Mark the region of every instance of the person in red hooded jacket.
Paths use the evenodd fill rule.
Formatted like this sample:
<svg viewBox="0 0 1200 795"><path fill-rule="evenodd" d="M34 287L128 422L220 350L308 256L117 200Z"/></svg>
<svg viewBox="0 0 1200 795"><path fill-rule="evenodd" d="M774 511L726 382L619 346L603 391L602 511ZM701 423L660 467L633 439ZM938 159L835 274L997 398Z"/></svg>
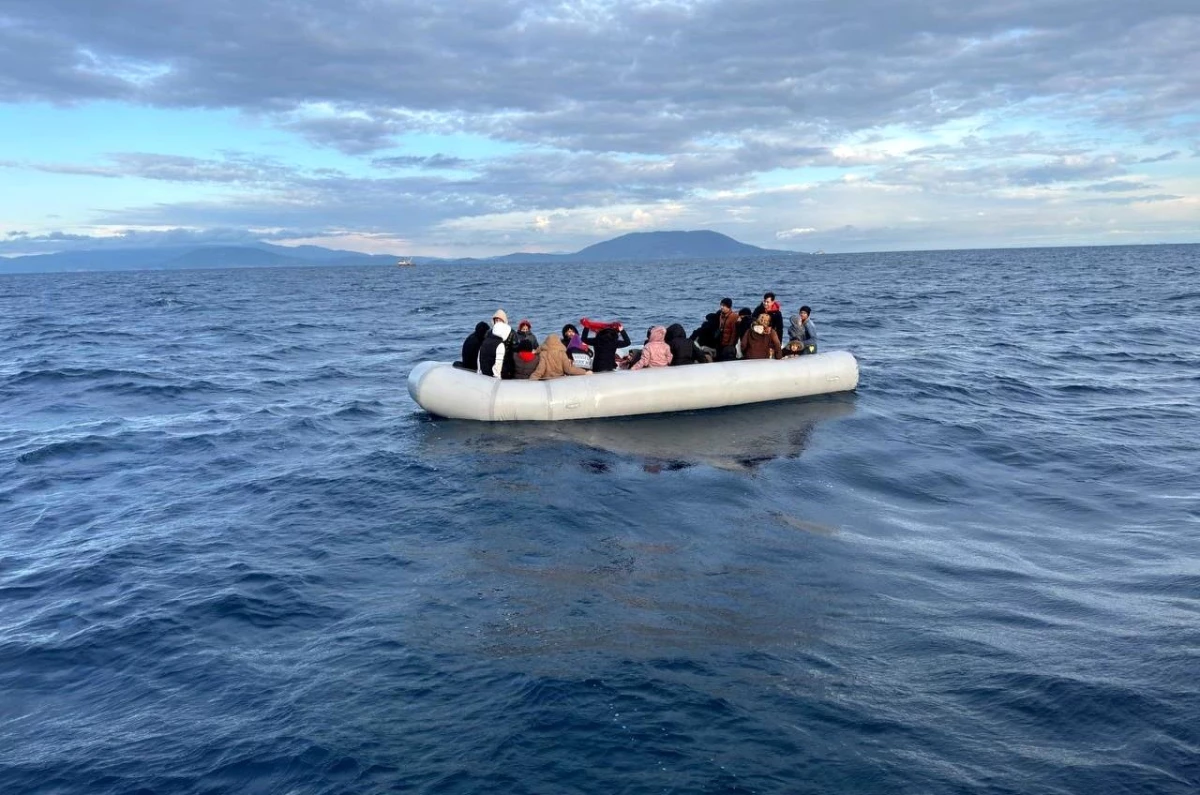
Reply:
<svg viewBox="0 0 1200 795"><path fill-rule="evenodd" d="M763 300L751 313L752 317L756 318L765 313L769 315L771 320L770 324L771 328L775 330L777 338L781 340L783 336L783 315L781 306L776 300L775 294L769 291L764 293Z"/></svg>

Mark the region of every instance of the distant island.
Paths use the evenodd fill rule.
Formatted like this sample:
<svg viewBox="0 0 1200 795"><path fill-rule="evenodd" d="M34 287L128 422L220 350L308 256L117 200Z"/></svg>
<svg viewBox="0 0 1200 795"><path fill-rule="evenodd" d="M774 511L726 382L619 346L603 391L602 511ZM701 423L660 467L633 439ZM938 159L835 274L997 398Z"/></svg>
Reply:
<svg viewBox="0 0 1200 795"><path fill-rule="evenodd" d="M713 259L755 256L795 255L800 252L768 249L742 243L726 235L708 230L692 231L670 231L631 233L587 247L575 253L561 254L516 253L474 261L515 263L532 262L587 262L642 261L681 259Z"/></svg>
<svg viewBox="0 0 1200 795"><path fill-rule="evenodd" d="M398 254L372 255L312 246L291 247L259 243L244 245L208 245L97 249L0 258L0 273L63 272L124 270L171 270L237 268L397 265ZM487 258L446 259L429 257L404 257L416 265L431 263L501 263L510 264L560 262L565 263L699 259L717 259L754 256L797 255L801 252L767 249L742 243L723 234L708 230L632 233L589 246L577 252L560 254L516 253Z"/></svg>

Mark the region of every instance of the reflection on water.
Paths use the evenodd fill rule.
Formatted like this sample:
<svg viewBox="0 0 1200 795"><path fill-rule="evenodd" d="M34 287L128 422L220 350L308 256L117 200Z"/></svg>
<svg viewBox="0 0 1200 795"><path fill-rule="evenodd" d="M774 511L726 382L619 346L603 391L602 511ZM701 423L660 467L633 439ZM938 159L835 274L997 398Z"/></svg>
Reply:
<svg viewBox="0 0 1200 795"><path fill-rule="evenodd" d="M770 460L799 457L815 427L821 422L850 415L854 411L855 395L842 394L695 412L606 419L553 422L486 423L462 420L430 420L422 426L421 448L425 455L458 455L464 450L501 455L549 445L571 444L641 459L646 470L652 472L702 465L747 472ZM607 463L593 460L585 466L594 471L607 471Z"/></svg>

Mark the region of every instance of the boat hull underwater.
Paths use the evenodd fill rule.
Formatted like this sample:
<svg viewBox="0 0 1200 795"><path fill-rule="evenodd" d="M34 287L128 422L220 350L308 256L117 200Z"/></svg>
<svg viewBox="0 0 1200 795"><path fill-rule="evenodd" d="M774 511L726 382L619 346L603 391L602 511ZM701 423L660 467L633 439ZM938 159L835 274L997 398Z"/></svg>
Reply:
<svg viewBox="0 0 1200 795"><path fill-rule="evenodd" d="M780 400L855 390L859 375L857 361L848 351L837 351L777 360L747 360L564 377L541 381L501 380L439 362L421 362L408 375L408 391L415 402L430 414L446 418L485 421L553 421L617 417L696 410Z"/></svg>

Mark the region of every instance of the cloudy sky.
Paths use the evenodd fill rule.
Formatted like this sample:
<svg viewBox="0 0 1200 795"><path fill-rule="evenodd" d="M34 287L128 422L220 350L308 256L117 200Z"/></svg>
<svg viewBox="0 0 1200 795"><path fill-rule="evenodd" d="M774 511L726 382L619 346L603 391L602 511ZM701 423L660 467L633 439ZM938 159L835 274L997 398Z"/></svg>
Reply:
<svg viewBox="0 0 1200 795"><path fill-rule="evenodd" d="M756 245L804 251L850 251L1200 241L1200 0L462 0L0 0L0 255L171 240L304 242L365 251L438 256L479 256L519 251L571 251L633 230L712 229Z"/></svg>

